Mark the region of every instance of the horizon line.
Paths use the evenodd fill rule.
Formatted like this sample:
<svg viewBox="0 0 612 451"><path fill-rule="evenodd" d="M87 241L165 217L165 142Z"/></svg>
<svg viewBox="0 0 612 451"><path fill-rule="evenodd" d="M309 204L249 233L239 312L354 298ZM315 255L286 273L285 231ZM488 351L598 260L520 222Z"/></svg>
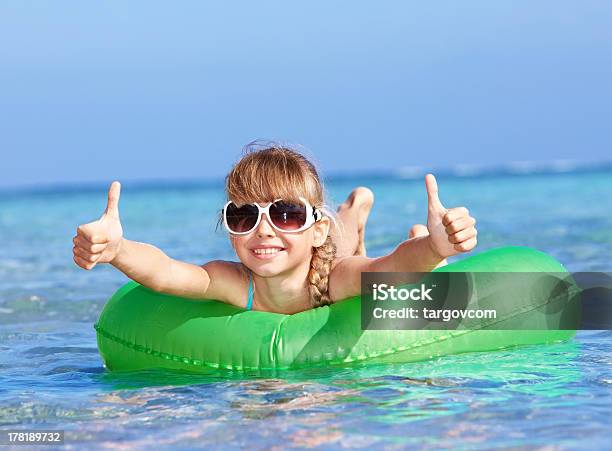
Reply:
<svg viewBox="0 0 612 451"><path fill-rule="evenodd" d="M478 177L522 176L543 175L555 175L591 172L605 172L612 171L612 160L595 161L559 160L552 160L548 162L524 161L516 161L498 164L458 164L451 166L438 167L430 166L403 166L393 169L359 169L350 171L340 170L325 172L321 174L324 183L332 183L345 181L360 176L372 179L403 180L419 180L428 173L434 173L435 177L468 179ZM27 183L22 185L0 186L0 194L9 194L47 192L70 192L82 189L89 191L104 188L113 180L106 181L97 180L91 181L82 181ZM174 187L184 187L200 188L222 187L225 176L202 177L166 178L157 177L124 179L121 183L132 188Z"/></svg>

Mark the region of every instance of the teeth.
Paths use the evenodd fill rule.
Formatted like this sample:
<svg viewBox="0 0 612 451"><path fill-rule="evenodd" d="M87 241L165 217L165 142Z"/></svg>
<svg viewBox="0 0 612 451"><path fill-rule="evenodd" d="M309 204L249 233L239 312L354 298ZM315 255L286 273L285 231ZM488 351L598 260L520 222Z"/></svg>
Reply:
<svg viewBox="0 0 612 451"><path fill-rule="evenodd" d="M282 249L276 248L268 248L264 249L256 249L253 251L257 254L272 254L280 251Z"/></svg>

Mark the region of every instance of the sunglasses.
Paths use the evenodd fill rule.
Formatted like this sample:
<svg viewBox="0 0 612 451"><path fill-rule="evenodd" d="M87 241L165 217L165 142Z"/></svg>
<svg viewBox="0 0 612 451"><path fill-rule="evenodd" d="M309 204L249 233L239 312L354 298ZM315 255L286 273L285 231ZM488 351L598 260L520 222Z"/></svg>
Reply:
<svg viewBox="0 0 612 451"><path fill-rule="evenodd" d="M270 223L276 229L282 232L287 232L291 233L300 232L308 228L321 218L322 214L320 210L310 205L304 198L300 197L302 203L297 204L288 202L278 199L264 207L262 207L256 203L249 204L245 204L239 207L232 201L227 202L223 209L223 221L226 228L230 233L239 235L249 233L258 227L261 221L262 214L266 213Z"/></svg>

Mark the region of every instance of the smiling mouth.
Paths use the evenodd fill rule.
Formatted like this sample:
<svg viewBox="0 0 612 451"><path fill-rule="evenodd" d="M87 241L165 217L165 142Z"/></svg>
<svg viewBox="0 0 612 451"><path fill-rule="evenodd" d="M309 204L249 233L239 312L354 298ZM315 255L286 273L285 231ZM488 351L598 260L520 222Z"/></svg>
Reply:
<svg viewBox="0 0 612 451"><path fill-rule="evenodd" d="M272 258L276 256L281 252L285 250L282 248L266 248L264 249L254 249L251 251L256 257L265 259Z"/></svg>

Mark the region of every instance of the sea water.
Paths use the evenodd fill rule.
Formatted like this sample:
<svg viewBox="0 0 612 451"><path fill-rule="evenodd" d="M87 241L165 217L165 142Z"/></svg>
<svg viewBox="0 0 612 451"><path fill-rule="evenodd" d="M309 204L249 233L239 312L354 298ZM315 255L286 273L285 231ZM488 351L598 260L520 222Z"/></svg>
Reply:
<svg viewBox="0 0 612 451"><path fill-rule="evenodd" d="M166 371L143 371L126 374L106 372L99 357L93 325L107 300L128 278L107 264L85 272L72 261L72 238L78 225L97 219L105 209L107 185L13 190L0 193L0 430L27 428L65 430L65 447L75 449L118 447L167 449L218 446L282 449L286 447L403 448L408 446L478 448L555 445L561 448L605 448L612 439L612 331L582 331L571 342L527 347L497 352L456 355L418 363L315 369L260 375L226 373L205 376ZM524 175L484 175L439 178L440 197L446 208L465 205L478 221L478 252L499 246L522 245L534 247L555 256L570 271L612 271L612 172L594 172ZM133 184L124 181L120 204L121 218L126 238L155 245L174 258L198 264L214 259L236 259L223 227L215 227L225 197L220 183L166 183ZM370 257L389 253L406 237L412 224L426 221L427 198L423 180L361 175L327 180L328 206L335 209L355 186L370 186L376 197L366 231L366 246Z"/></svg>

